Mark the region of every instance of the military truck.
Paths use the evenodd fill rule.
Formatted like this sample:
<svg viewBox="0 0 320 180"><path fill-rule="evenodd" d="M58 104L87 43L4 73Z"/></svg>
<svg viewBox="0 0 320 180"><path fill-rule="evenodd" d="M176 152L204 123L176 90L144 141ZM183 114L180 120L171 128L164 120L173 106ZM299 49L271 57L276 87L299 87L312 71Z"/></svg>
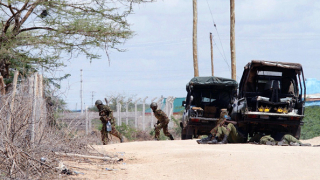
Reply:
<svg viewBox="0 0 320 180"><path fill-rule="evenodd" d="M221 109L227 109L231 112L232 105L236 97L238 84L235 80L225 78L210 76L208 77L194 77L187 83L186 88L187 93L186 100L182 104L185 108L183 115L182 121L180 123L181 129L182 127L181 139L191 139L200 135L208 135L213 127L214 128L219 118Z"/></svg>
<svg viewBox="0 0 320 180"><path fill-rule="evenodd" d="M306 94L306 88L302 66L297 63L277 62L253 60L244 67L243 74L239 86L239 91L237 99L233 105L232 118L238 122L238 127L240 128L251 136L256 133L274 134L277 133L289 133L298 138L300 137L301 126L303 125L304 109Z"/></svg>

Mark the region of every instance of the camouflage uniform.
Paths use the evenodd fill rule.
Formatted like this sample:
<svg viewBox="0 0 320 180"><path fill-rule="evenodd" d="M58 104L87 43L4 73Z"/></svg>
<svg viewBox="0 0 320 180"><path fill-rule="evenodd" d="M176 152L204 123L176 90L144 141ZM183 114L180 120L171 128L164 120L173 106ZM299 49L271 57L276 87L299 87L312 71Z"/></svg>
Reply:
<svg viewBox="0 0 320 180"><path fill-rule="evenodd" d="M270 142L276 142L274 138L271 137L271 135L266 135L262 137L261 137L259 142L261 143L259 144L265 144L269 141Z"/></svg>
<svg viewBox="0 0 320 180"><path fill-rule="evenodd" d="M158 110L153 111L154 114L157 119L158 120L156 125L155 126L155 139L159 140L160 132L161 129L163 129L163 132L167 137L172 138L172 135L168 132L168 128L169 118L167 116L162 110L158 109Z"/></svg>
<svg viewBox="0 0 320 180"><path fill-rule="evenodd" d="M218 128L222 126L224 120L224 116L229 114L228 113L226 110L222 110L220 114L220 117L217 123L217 125L209 132L211 133L213 137L215 137L218 131Z"/></svg>
<svg viewBox="0 0 320 180"><path fill-rule="evenodd" d="M283 142L285 145L289 145L293 143L298 143L296 144L300 145L304 144L293 136L289 134L285 134L279 142ZM275 143L279 143L272 137L270 136L272 135L266 135L262 137L261 136L260 143L261 144L267 144L268 141L275 144Z"/></svg>
<svg viewBox="0 0 320 180"><path fill-rule="evenodd" d="M107 122L110 121L112 128L112 129L109 133L114 136L120 139L121 143L122 141L122 139L120 133L116 130L115 125L115 120L113 116L113 113L109 106L105 105L98 105L100 119L102 123L101 136L103 144L103 145L107 145L109 141L108 133L106 127L107 129Z"/></svg>
<svg viewBox="0 0 320 180"><path fill-rule="evenodd" d="M219 126L217 130L216 137L220 138L223 135L228 137L227 139L229 143L244 143L246 140L237 130L235 126L231 123L229 123L226 127L224 126Z"/></svg>

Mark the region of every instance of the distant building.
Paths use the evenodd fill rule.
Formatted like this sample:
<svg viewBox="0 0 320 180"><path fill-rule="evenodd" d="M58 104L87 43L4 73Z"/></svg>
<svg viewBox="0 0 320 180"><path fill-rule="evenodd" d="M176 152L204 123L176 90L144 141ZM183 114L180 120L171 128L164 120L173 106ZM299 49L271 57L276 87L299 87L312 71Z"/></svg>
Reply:
<svg viewBox="0 0 320 180"><path fill-rule="evenodd" d="M306 98L306 102L305 106L320 106L320 80L314 79L316 78L309 78L307 79L306 80L306 92L307 96Z"/></svg>

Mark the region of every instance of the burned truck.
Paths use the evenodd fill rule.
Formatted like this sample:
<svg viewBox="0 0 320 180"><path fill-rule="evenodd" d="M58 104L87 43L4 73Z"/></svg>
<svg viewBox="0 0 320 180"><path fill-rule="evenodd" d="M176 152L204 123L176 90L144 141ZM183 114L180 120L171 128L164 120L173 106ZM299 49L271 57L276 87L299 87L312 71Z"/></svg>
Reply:
<svg viewBox="0 0 320 180"><path fill-rule="evenodd" d="M213 127L214 128L219 118L221 109L227 109L231 112L232 105L236 97L238 84L235 80L225 78L210 76L208 77L196 77L192 78L186 86L187 95L185 101L183 101L183 105L185 108L183 115L182 121L180 123L181 129L182 127L181 139L191 139L200 135L208 135Z"/></svg>
<svg viewBox="0 0 320 180"><path fill-rule="evenodd" d="M251 136L256 133L274 134L277 133L288 133L293 135L297 138L300 137L301 126L303 125L304 109L306 94L306 88L304 78L303 70L301 65L297 63L277 62L253 60L245 66L239 86L239 91L237 100L233 105L232 118L237 121L240 128Z"/></svg>

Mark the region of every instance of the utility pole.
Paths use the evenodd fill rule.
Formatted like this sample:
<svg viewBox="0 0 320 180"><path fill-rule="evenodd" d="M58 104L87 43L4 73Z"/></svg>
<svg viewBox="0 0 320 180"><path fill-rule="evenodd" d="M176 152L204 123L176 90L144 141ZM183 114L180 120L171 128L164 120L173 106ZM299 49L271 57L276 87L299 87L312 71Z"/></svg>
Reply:
<svg viewBox="0 0 320 180"><path fill-rule="evenodd" d="M81 75L80 74L81 78L80 83L81 84L80 91L81 105L81 114L83 114L83 86L82 81L83 83L82 74L82 69L80 69Z"/></svg>
<svg viewBox="0 0 320 180"><path fill-rule="evenodd" d="M235 4L234 0L230 0L230 40L231 58L231 63L232 79L236 80L236 58L235 41Z"/></svg>
<svg viewBox="0 0 320 180"><path fill-rule="evenodd" d="M93 108L93 103L94 91L91 91L92 95L92 106Z"/></svg>
<svg viewBox="0 0 320 180"><path fill-rule="evenodd" d="M197 0L193 0L193 55L194 71L194 77L198 77L199 75L198 65L197 50Z"/></svg>
<svg viewBox="0 0 320 180"><path fill-rule="evenodd" d="M212 38L212 34L210 31L210 43L211 47L210 45L211 49L211 62L212 76L214 76L214 69L213 56L213 49Z"/></svg>

